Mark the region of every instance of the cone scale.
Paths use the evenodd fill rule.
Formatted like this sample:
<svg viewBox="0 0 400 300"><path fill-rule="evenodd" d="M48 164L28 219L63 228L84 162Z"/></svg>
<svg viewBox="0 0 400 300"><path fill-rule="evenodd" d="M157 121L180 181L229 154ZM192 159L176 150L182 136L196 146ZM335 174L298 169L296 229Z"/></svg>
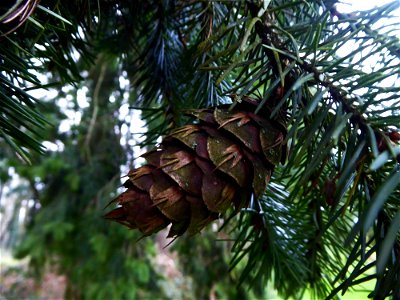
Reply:
<svg viewBox="0 0 400 300"><path fill-rule="evenodd" d="M180 127L167 136L157 148L143 155L147 162L144 166L131 170L128 174L128 180L124 183L125 191L112 201L118 204L118 207L106 214L105 218L119 222L133 229L139 229L146 237L172 224L168 236L173 237L180 236L186 232L190 235L196 234L231 207L237 212L248 205L253 193L256 199L264 192L269 181L275 165L284 160L286 153L285 137L286 129L283 121L269 119L267 110L257 114L253 113L258 105L256 101L247 97L233 107L229 105L223 105L213 108L191 111L187 113L197 120L196 124Z"/></svg>

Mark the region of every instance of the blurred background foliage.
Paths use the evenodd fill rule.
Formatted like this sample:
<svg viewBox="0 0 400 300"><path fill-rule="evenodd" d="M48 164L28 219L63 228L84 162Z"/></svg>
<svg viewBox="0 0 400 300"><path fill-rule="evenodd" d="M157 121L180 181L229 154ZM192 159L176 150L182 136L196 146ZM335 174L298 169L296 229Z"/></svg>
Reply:
<svg viewBox="0 0 400 300"><path fill-rule="evenodd" d="M141 299L158 298L229 299L282 298L332 298L362 284L366 284L369 295L377 299L400 297L400 193L399 148L400 133L399 35L398 0L373 9L348 14L341 12L338 1L189 1L167 0L137 1L107 0L5 1L0 10L0 146L1 247L13 250L16 258L29 258L29 275L40 279L51 270L66 277L65 298L70 299ZM274 114L285 109L288 126L287 141L290 147L287 164L278 167L264 196L218 231L219 222L195 238L182 237L168 248L162 235L137 241L141 234L102 220L103 209L119 190L122 175L142 161L137 156L174 127L189 122L182 114L185 109L212 106L228 102L233 93L236 101L247 94L261 101L258 110L267 105Z"/></svg>

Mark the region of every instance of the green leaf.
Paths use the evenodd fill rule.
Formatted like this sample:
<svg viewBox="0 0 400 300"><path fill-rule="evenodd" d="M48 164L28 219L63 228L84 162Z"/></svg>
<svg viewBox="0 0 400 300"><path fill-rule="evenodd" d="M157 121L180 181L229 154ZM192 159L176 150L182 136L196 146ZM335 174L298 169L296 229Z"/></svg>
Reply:
<svg viewBox="0 0 400 300"><path fill-rule="evenodd" d="M52 11L41 5L38 5L37 7L50 15L51 15L56 18L69 25L73 26L73 24L69 21L60 15Z"/></svg>
<svg viewBox="0 0 400 300"><path fill-rule="evenodd" d="M368 134L370 141L371 149L372 147L372 152L375 158L379 155L379 152L376 139L375 134L371 126L368 124L367 126ZM372 169L372 164L370 168L371 170L375 170L377 169Z"/></svg>
<svg viewBox="0 0 400 300"><path fill-rule="evenodd" d="M351 118L352 114L350 113L349 113L342 116L336 120L335 129L332 134L332 136L331 138L335 141L335 145L336 144L343 130L346 126L348 124L348 120Z"/></svg>
<svg viewBox="0 0 400 300"><path fill-rule="evenodd" d="M392 148L393 152L392 156L388 150L386 150L384 151L377 156L372 162L370 166L370 169L373 171L377 170L380 168L390 160L390 158L394 156L395 157L400 154L400 146L398 146Z"/></svg>
<svg viewBox="0 0 400 300"><path fill-rule="evenodd" d="M368 209L363 222L363 228L366 233L376 219L379 212L387 199L395 189L400 183L400 171L396 171L391 174L379 188L374 195L371 200L371 204Z"/></svg>
<svg viewBox="0 0 400 300"><path fill-rule="evenodd" d="M43 30L45 29L42 24L39 23L41 22L36 21L31 15L30 17L29 15L28 20L34 24L35 25L42 30Z"/></svg>
<svg viewBox="0 0 400 300"><path fill-rule="evenodd" d="M377 272L378 274L382 274L384 271L388 260L392 251L396 250L393 250L393 246L399 233L400 229L400 210L398 210L398 211L394 218L392 219L391 224L381 245L380 251L377 260L377 266L376 264Z"/></svg>
<svg viewBox="0 0 400 300"><path fill-rule="evenodd" d="M308 104L307 107L307 114L310 115L312 114L320 101L326 92L326 89L319 89L315 94L312 99Z"/></svg>

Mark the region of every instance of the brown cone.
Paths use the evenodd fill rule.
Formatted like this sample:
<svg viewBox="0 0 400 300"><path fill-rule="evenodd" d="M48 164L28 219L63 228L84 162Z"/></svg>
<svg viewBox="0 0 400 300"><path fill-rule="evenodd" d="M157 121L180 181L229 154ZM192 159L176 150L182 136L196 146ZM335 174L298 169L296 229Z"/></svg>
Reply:
<svg viewBox="0 0 400 300"><path fill-rule="evenodd" d="M194 110L188 114L199 120L197 124L180 127L165 138L159 147L142 156L148 161L146 165L130 171L124 186L128 189L112 201L117 203L119 207L107 213L105 217L141 231L146 236L157 232L172 223L169 233L169 237L179 236L187 232L191 235L197 233L233 205L236 212L248 205L252 192L257 199L265 190L275 165L285 160L286 148L284 141L286 133L283 120L271 120L265 110L258 115L255 114L256 102L248 97L231 109L231 105L224 105L211 109Z"/></svg>

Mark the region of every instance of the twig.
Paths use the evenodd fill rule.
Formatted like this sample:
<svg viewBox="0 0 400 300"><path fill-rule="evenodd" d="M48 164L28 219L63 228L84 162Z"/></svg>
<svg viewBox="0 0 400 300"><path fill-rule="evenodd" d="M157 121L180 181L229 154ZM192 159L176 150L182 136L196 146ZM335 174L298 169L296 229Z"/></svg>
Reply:
<svg viewBox="0 0 400 300"><path fill-rule="evenodd" d="M264 45L270 46L283 50L280 54L280 61L277 61L272 50L265 47L265 52L268 57L274 72L278 77L279 71L278 64L284 65L293 62L304 71L313 74L314 80L319 84L327 88L333 100L338 103L341 103L346 113L351 113L350 121L354 124L357 124L361 131L366 132L368 122L354 106L350 104L350 100L346 98L347 92L334 85L327 75L320 72L311 64L303 60L297 60L293 58L297 56L286 48L277 33L272 30L265 22L257 22L255 28ZM285 88L290 87L295 81L293 71L286 76L285 81L286 81ZM258 12L257 6L251 2L247 2L252 15L256 16ZM379 136L385 135L380 130L374 129L375 134Z"/></svg>

